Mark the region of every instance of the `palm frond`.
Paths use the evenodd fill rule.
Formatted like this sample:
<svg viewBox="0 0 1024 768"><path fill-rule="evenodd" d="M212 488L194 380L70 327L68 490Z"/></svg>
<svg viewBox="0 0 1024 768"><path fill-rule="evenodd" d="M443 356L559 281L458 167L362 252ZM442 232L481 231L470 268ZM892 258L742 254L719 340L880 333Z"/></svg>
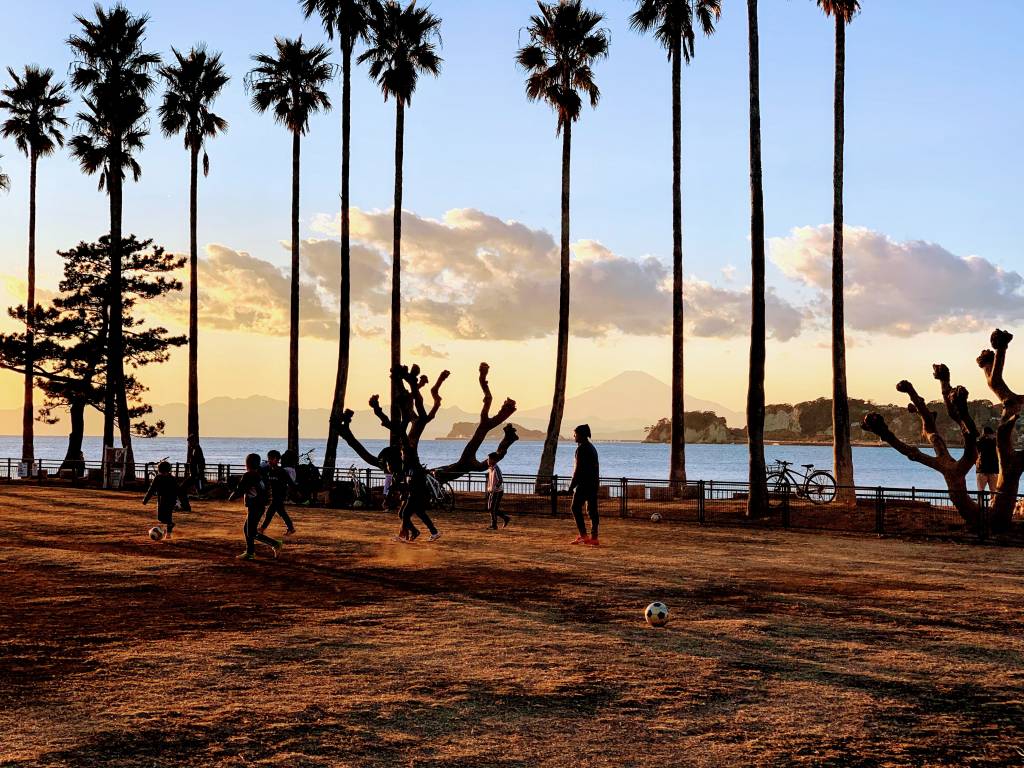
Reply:
<svg viewBox="0 0 1024 768"><path fill-rule="evenodd" d="M25 67L22 76L9 67L7 71L14 84L0 91L0 110L6 110L9 117L0 124L0 135L14 139L18 149L27 155L46 156L52 154L56 148L64 145L63 129L69 124L62 114L63 110L70 102L63 82L53 82L54 75L53 70L30 65Z"/></svg>
<svg viewBox="0 0 1024 768"><path fill-rule="evenodd" d="M271 111L277 121L294 133L303 134L307 132L310 117L316 112L330 110L331 101L323 86L334 77L335 67L329 62L330 52L323 44L307 48L300 37L296 39L275 38L276 55L256 54L251 58L256 64L245 77L245 85L251 96L252 109L261 113Z"/></svg>
<svg viewBox="0 0 1024 768"><path fill-rule="evenodd" d="M369 39L367 49L358 59L358 63L368 63L371 77L376 80L386 100L392 97L406 105L410 102L421 75L438 76L443 61L437 52L442 43L440 31L441 19L430 12L428 8L418 6L415 0L411 0L404 8L395 0L386 0L371 6L369 21Z"/></svg>

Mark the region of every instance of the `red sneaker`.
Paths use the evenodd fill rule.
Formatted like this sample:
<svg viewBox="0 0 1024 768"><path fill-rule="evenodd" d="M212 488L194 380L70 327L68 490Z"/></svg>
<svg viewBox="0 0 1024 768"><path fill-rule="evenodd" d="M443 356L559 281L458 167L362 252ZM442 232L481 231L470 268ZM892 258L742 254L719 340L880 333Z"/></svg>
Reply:
<svg viewBox="0 0 1024 768"><path fill-rule="evenodd" d="M589 537L583 536L578 536L576 539L570 542L571 545L585 545L589 544Z"/></svg>
<svg viewBox="0 0 1024 768"><path fill-rule="evenodd" d="M596 547L600 546L597 538L588 538L584 543L589 546Z"/></svg>

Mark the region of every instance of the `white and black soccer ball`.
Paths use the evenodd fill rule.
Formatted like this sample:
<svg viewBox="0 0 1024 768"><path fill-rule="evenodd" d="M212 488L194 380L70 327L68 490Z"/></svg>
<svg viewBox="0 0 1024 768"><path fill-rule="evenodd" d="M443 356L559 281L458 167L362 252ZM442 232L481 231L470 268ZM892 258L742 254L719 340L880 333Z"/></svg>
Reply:
<svg viewBox="0 0 1024 768"><path fill-rule="evenodd" d="M650 520L655 523L658 523L662 521L662 515L658 512L656 512L651 515Z"/></svg>
<svg viewBox="0 0 1024 768"><path fill-rule="evenodd" d="M149 531L149 537L154 541L160 541L164 537L164 533L162 528L158 526L153 526Z"/></svg>
<svg viewBox="0 0 1024 768"><path fill-rule="evenodd" d="M645 615L647 623L653 627L661 627L667 624L669 617L669 610L668 606L661 602L653 602L646 608Z"/></svg>

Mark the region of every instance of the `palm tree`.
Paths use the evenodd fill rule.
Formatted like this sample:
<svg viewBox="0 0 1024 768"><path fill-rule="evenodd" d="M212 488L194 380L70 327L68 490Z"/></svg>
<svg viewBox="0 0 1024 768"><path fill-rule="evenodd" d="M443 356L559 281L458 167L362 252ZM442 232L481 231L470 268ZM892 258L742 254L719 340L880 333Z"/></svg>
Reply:
<svg viewBox="0 0 1024 768"><path fill-rule="evenodd" d="M0 192L5 192L9 191L10 185L10 181L9 176L0 169ZM4 156L0 155L0 159Z"/></svg>
<svg viewBox="0 0 1024 768"><path fill-rule="evenodd" d="M97 4L94 8L95 19L75 15L81 30L67 41L75 57L70 69L72 88L82 93L85 110L75 116L83 129L70 140L71 151L85 173L99 175L98 187L108 192L109 204L111 253L110 286L110 325L108 343L108 380L104 408L104 446L112 446L115 412L126 457L126 476L132 478L134 471L131 443L131 430L123 362L123 306L121 273L122 243L123 181L129 171L136 182L142 174L137 157L148 134L146 99L155 85L153 71L160 63L160 55L142 50L149 16L134 16L120 3L107 11Z"/></svg>
<svg viewBox="0 0 1024 768"><path fill-rule="evenodd" d="M759 77L759 45L757 0L747 0L748 12L749 114L749 136L751 200L751 335L748 380L747 411L749 467L748 474L749 488L747 514L752 517L760 514L766 509L766 478L764 448L766 335L765 306L765 269L764 210L762 176Z"/></svg>
<svg viewBox="0 0 1024 768"><path fill-rule="evenodd" d="M63 82L53 82L54 71L33 66L26 66L22 75L8 68L13 85L0 91L0 109L6 109L10 116L0 125L0 135L14 139L18 148L29 158L30 173L29 208L27 326L26 333L22 460L28 462L34 461L34 414L33 391L35 292L36 268L35 264L37 163L39 158L48 156L65 143L61 129L69 125L61 113L70 101Z"/></svg>
<svg viewBox="0 0 1024 768"><path fill-rule="evenodd" d="M202 150L203 173L206 177L209 172L209 156L204 150L206 140L226 131L228 124L224 119L211 111L213 103L229 81L219 53L210 54L201 46L192 48L187 57L172 47L172 53L177 63L161 67L160 72L167 84L162 103L158 110L163 133L169 137L183 132L185 148L190 152L190 265L187 435L199 437L198 378L198 277L197 198L199 155Z"/></svg>
<svg viewBox="0 0 1024 768"><path fill-rule="evenodd" d="M684 357L681 166L681 63L691 61L695 51L695 18L706 36L710 36L721 13L721 0L638 0L637 9L630 17L631 28L643 33L653 31L657 40L667 51L672 68L673 136L673 312L670 480L677 490L685 484Z"/></svg>
<svg viewBox="0 0 1024 768"><path fill-rule="evenodd" d="M854 471L850 438L850 422L847 387L844 318L844 252L843 229L844 223L843 200L844 144L845 37L846 27L860 10L858 0L816 0L818 7L835 21L834 145L833 190L832 314L833 418L833 453L839 500L848 503L855 502Z"/></svg>
<svg viewBox="0 0 1024 768"><path fill-rule="evenodd" d="M395 170L391 315L391 365L393 370L401 365L401 225L402 207L405 109L410 102L421 74L438 75L442 61L437 52L440 41L440 19L425 8L418 7L415 0L403 7L395 0L371 5L369 47L359 58L359 63L369 63L369 73L380 87L385 99L394 98L396 108ZM399 438L398 389L402 384L393 376L391 394L391 441L396 444Z"/></svg>
<svg viewBox="0 0 1024 768"><path fill-rule="evenodd" d="M531 16L527 30L530 42L517 52L517 63L527 72L526 93L529 101L545 101L557 114L556 134L562 136L560 274L559 311L554 394L547 432L538 471L538 480L553 476L556 449L564 410L568 361L570 273L570 181L572 124L580 118L584 96L596 108L601 93L595 81L592 66L596 61L607 56L610 42L607 32L599 27L604 15L585 9L580 0L566 0L546 3L538 0L539 13Z"/></svg>
<svg viewBox="0 0 1024 768"><path fill-rule="evenodd" d="M289 367L289 391L287 444L288 450L298 451L299 429L298 382L299 342L299 270L300 248L299 229L301 137L308 131L310 115L322 110L330 110L330 100L323 88L333 75L333 67L328 61L331 52L323 45L305 48L301 36L297 39L275 38L276 55L257 54L252 57L256 65L246 76L246 84L252 95L251 103L254 110L260 113L272 110L276 121L286 127L292 134L291 277Z"/></svg>
<svg viewBox="0 0 1024 768"><path fill-rule="evenodd" d="M326 482L333 480L338 440L338 426L345 407L349 364L350 330L350 196L349 188L351 135L351 76L353 52L356 44L368 38L369 8L368 0L301 0L302 7L307 18L317 12L330 39L338 38L342 53L342 116L341 208L339 349L336 379L323 464L324 468L323 477Z"/></svg>

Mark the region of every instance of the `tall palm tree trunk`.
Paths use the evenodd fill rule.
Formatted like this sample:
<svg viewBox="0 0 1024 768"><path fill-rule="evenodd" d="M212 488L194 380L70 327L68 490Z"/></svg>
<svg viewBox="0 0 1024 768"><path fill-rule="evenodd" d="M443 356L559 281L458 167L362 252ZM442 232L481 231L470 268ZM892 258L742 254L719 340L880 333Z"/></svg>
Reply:
<svg viewBox="0 0 1024 768"><path fill-rule="evenodd" d="M22 457L23 461L30 462L34 461L34 413L33 390L35 303L35 288L36 272L35 257L36 235L36 205L37 159L36 153L33 148L30 152L30 201L29 224L28 265L28 294L27 298L28 320L26 331L25 370L23 416L23 436Z"/></svg>
<svg viewBox="0 0 1024 768"><path fill-rule="evenodd" d="M844 106L845 63L845 20L838 12L835 16L836 28L835 61L834 138L834 198L832 276L832 334L834 467L839 488L839 501L848 503L855 501L853 463L850 442L850 421L847 388L844 319L844 269L843 242Z"/></svg>
<svg viewBox="0 0 1024 768"><path fill-rule="evenodd" d="M107 179L110 222L109 245L110 266L108 286L108 300L110 316L110 326L107 344L107 359L106 382L104 397L104 414L103 447L114 447L114 425L118 399L116 393L121 378L118 374L121 358L121 327L122 323L121 294L121 192L120 165L112 159L108 168L109 178Z"/></svg>
<svg viewBox="0 0 1024 768"><path fill-rule="evenodd" d="M349 191L351 122L350 117L351 95L351 47L346 45L343 50L342 125L341 212L341 266L338 362L334 394L328 428L327 442L325 451L323 481L328 484L333 480L339 435L338 429L345 405L349 364L350 336L350 195Z"/></svg>
<svg viewBox="0 0 1024 768"><path fill-rule="evenodd" d="M122 447L125 451L124 468L124 480L134 480L134 462L132 446L130 418L127 401L127 384L124 371L123 348L122 242L123 192L120 158L112 165L113 171L108 177L111 211L111 314L108 370L107 403L112 406L111 418L115 412ZM111 423L111 446L113 440Z"/></svg>
<svg viewBox="0 0 1024 768"><path fill-rule="evenodd" d="M391 436L391 445L397 445L401 434L400 425L398 380L393 375L401 363L401 230L404 148L404 105L400 97L396 102L395 186L394 195L394 226L391 313L391 366L392 372L390 417L392 425Z"/></svg>
<svg viewBox="0 0 1024 768"><path fill-rule="evenodd" d="M293 134L292 161L291 263L290 308L289 372L288 383L289 393L287 427L287 449L297 453L299 446L299 413L298 390L299 366L299 275L300 251L299 228L300 202L300 135L296 130Z"/></svg>
<svg viewBox="0 0 1024 768"><path fill-rule="evenodd" d="M672 213L673 235L673 309L672 364L671 437L670 462L670 479L677 491L686 481L685 456L684 355L684 316L683 293L682 240L681 150L681 44L678 36L673 36L671 61L672 65L673 113L672 129L673 133L673 208Z"/></svg>
<svg viewBox="0 0 1024 768"><path fill-rule="evenodd" d="M751 203L751 333L746 414L748 433L749 473L748 516L755 516L763 513L766 508L766 478L764 448L766 335L765 304L765 269L764 210L762 174L759 78L759 44L757 0L747 0L748 12L749 86L749 136Z"/></svg>
<svg viewBox="0 0 1024 768"><path fill-rule="evenodd" d="M568 361L570 294L570 215L571 121L566 119L563 130L561 207L560 274L559 311L557 339L555 382L550 417L537 475L539 485L553 475L559 435L564 411Z"/></svg>
<svg viewBox="0 0 1024 768"><path fill-rule="evenodd" d="M189 318L187 436L199 436L198 381L198 276L197 205L198 167L199 147L192 147L190 161L190 273Z"/></svg>

